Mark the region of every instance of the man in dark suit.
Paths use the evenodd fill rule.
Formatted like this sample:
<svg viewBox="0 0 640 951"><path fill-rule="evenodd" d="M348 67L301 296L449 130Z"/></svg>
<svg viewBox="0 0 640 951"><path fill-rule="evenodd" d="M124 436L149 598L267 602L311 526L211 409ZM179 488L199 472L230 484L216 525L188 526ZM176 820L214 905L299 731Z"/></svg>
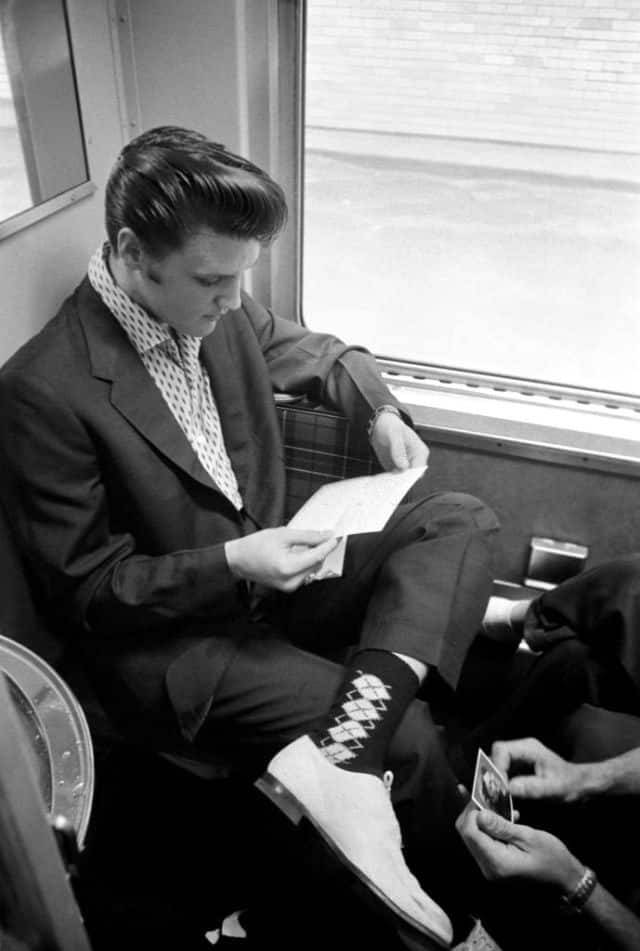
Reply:
<svg viewBox="0 0 640 951"><path fill-rule="evenodd" d="M490 544L498 525L491 511L470 495L431 493L421 478L380 533L349 538L342 578L306 583L337 542L327 533L283 528L284 470L273 392L303 393L345 413L354 426L367 429L372 447L386 470L425 465L428 452L366 351L274 316L241 291L241 277L285 223L286 207L281 189L260 169L193 131L164 127L146 132L123 148L105 191L108 241L92 256L87 277L52 320L6 364L0 375L0 444L4 501L48 615L71 651L83 659L118 727L165 748L172 742L190 743L202 755L222 755L293 817L304 815L405 931L428 935L443 946L451 942L451 922L407 868L383 773L390 766L401 773L394 801L403 796L414 804L406 852L428 860L429 818L425 803L438 801L453 824L456 806L442 806L437 739L426 708L413 698L431 670L454 688L466 653L480 624L491 585Z"/></svg>

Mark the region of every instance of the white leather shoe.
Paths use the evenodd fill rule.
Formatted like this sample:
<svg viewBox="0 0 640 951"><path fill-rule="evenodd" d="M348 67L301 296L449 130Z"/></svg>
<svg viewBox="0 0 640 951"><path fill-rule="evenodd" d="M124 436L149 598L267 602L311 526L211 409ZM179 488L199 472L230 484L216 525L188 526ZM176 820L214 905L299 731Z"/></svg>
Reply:
<svg viewBox="0 0 640 951"><path fill-rule="evenodd" d="M255 784L295 823L306 817L340 859L395 917L401 938L409 928L409 936L424 935L442 947L449 947L453 936L451 924L446 914L423 890L406 865L402 854L401 832L383 781L374 775L347 771L330 764L308 736L303 736L288 745L272 759L265 774Z"/></svg>

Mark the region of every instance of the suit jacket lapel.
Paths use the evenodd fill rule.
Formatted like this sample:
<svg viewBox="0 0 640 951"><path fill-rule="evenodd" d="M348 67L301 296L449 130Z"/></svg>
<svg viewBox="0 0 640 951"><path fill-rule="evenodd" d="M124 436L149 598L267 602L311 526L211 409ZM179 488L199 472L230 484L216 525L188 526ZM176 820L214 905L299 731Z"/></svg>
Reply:
<svg viewBox="0 0 640 951"><path fill-rule="evenodd" d="M111 382L111 403L135 428L138 432L161 452L192 477L206 486L217 490L216 485L199 461L196 454L123 330L87 282L81 289L82 302L79 308L80 321L86 337L92 373L97 377Z"/></svg>
<svg viewBox="0 0 640 951"><path fill-rule="evenodd" d="M245 499L250 465L250 453L251 445L243 397L246 387L246 382L240 379L229 342L229 324L227 320L222 320L211 335L204 339L201 352L203 363L210 377L212 390L220 418L225 446L230 458L242 497Z"/></svg>

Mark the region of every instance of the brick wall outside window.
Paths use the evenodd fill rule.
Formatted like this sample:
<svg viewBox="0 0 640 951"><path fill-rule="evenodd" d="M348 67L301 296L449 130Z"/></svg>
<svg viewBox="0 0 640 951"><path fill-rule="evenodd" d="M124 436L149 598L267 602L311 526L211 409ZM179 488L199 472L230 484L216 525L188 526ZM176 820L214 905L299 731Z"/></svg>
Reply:
<svg viewBox="0 0 640 951"><path fill-rule="evenodd" d="M437 0L309 0L307 52L307 122L309 126L416 135L458 137L623 152L640 152L640 0Z"/></svg>

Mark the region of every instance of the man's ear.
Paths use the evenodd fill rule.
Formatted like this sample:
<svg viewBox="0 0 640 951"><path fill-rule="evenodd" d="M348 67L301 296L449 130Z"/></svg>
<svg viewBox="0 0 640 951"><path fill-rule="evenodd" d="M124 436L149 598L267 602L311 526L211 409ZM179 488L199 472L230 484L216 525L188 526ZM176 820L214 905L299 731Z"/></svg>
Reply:
<svg viewBox="0 0 640 951"><path fill-rule="evenodd" d="M142 269L145 254L141 244L135 233L129 227L122 227L118 233L116 253L128 270L133 271L138 271Z"/></svg>

